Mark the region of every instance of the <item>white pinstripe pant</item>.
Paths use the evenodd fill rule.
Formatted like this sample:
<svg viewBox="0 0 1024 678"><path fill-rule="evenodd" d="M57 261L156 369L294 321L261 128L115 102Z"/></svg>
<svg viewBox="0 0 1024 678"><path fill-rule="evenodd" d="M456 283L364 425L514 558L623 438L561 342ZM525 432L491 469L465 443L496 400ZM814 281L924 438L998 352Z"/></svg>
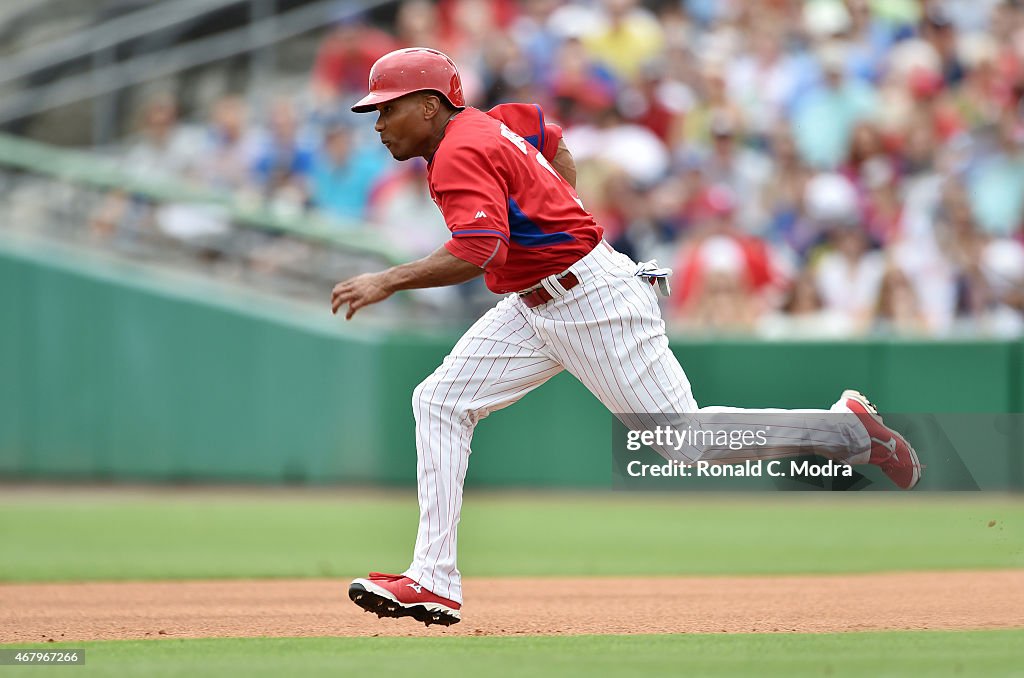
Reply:
<svg viewBox="0 0 1024 678"><path fill-rule="evenodd" d="M576 376L612 413L700 413L702 423L712 423L717 430L732 428L748 430L768 413L774 418L767 444L733 451L685 447L678 451L659 450L664 456L690 462L699 459L738 459L793 455L810 450L847 463L866 463L870 448L869 438L854 416L837 402L831 412L847 412L847 416L826 415L830 410L783 410L712 407L699 409L692 395L690 384L669 346L653 286L635 275L636 263L603 243L570 268L582 282L557 299L529 310L514 293L502 300L467 331L436 371L416 388L412 397L416 426L418 490L420 518L413 562L405 574L435 594L462 602L461 576L456 565L457 531L472 436L476 423L491 412L510 405L564 369ZM625 421L630 428L640 428L636 422Z"/></svg>

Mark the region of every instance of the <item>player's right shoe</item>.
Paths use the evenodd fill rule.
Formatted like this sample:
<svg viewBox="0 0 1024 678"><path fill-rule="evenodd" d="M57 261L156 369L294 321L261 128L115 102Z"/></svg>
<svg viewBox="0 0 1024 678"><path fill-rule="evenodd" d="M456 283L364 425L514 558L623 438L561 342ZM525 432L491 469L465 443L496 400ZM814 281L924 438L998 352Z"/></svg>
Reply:
<svg viewBox="0 0 1024 678"><path fill-rule="evenodd" d="M460 603L435 595L407 576L372 572L365 578L356 578L349 587L349 597L357 605L367 611L375 613L380 617L391 617L396 618L410 616L428 626L434 624L449 626L457 623L461 620Z"/></svg>
<svg viewBox="0 0 1024 678"><path fill-rule="evenodd" d="M885 425L875 406L862 394L854 390L845 390L841 397L841 402L856 415L866 430L871 441L871 452L869 463L879 466L886 475L899 487L906 490L912 489L920 480L922 468L917 453L902 435Z"/></svg>

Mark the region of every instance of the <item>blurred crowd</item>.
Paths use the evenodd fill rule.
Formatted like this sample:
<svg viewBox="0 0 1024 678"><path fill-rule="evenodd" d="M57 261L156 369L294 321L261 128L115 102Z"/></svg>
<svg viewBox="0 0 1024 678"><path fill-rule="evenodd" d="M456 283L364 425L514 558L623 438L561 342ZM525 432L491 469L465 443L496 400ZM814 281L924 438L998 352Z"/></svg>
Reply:
<svg viewBox="0 0 1024 678"><path fill-rule="evenodd" d="M369 68L380 55L403 46L431 46L446 52L460 65L469 104L485 109L506 101L536 102L561 126L578 166L578 192L616 247L641 261L654 258L676 270L665 317L680 332L791 337L1020 335L1024 318L1024 0L660 0L520 0L404 0L392 20L378 25L373 16L345 16L322 41L307 88L291 97L258 102L255 93L216 100L204 125L183 125L172 99L159 96L145 106L138 137L122 154L133 172L182 177L241 195L288 214L325 213L346 229L369 223L412 256L430 252L448 236L427 192L423 162L394 163L373 132L373 117L348 114L348 107L365 92Z"/></svg>

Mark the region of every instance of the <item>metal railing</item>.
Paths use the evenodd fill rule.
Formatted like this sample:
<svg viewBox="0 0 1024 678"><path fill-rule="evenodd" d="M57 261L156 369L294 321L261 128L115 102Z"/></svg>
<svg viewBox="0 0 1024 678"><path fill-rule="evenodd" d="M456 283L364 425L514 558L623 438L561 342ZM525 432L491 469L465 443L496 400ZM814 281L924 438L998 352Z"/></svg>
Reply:
<svg viewBox="0 0 1024 678"><path fill-rule="evenodd" d="M0 165L96 188L124 191L157 203L183 203L219 206L236 223L269 232L290 234L302 239L367 255L391 263L404 260L402 254L363 227L354 227L354 223L313 214L302 216L283 216L265 208L248 205L233 195L190 186L181 182L142 178L121 169L117 162L100 158L91 153L67 150L9 135L0 133Z"/></svg>
<svg viewBox="0 0 1024 678"><path fill-rule="evenodd" d="M409 259L407 255L388 244L382 235L364 224L335 219L314 211L294 214L281 214L261 204L251 204L237 195L215 192L178 181L147 179L124 171L117 161L0 134L0 229L28 234L159 266L190 270L214 279L224 279L292 299L326 303L331 287L339 280ZM415 319L433 312L405 294L380 315ZM214 232L189 237L166 227L171 220L217 226ZM121 206L112 218L110 205Z"/></svg>
<svg viewBox="0 0 1024 678"><path fill-rule="evenodd" d="M78 30L63 38L30 48L5 60L4 68L0 72L0 86L9 83L59 64L81 59L132 40L188 22L222 8L247 2L252 0L174 0L163 2L110 20L98 25Z"/></svg>
<svg viewBox="0 0 1024 678"><path fill-rule="evenodd" d="M273 68L274 61L267 53L268 48L283 41L334 23L346 15L355 15L395 0L366 0L338 4L338 0L319 0L282 13L277 12L277 0L178 0L172 3L133 13L57 41L34 48L8 58L0 78L0 85L12 82L43 69L78 59L89 59L89 71L75 73L47 84L11 92L0 101L0 126L60 107L82 101L94 100L93 144L108 143L116 111L107 96L122 89L179 73L188 69L245 54L251 54L251 67L255 81L262 81L261 71ZM249 5L249 24L172 47L118 61L114 60L114 51L119 45L161 32L223 8L244 3Z"/></svg>

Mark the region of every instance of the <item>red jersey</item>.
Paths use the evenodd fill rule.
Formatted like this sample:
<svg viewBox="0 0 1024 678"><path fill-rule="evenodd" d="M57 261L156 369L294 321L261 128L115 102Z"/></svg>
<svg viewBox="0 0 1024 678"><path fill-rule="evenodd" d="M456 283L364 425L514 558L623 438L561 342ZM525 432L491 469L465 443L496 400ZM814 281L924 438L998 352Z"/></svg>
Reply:
<svg viewBox="0 0 1024 678"><path fill-rule="evenodd" d="M549 275L560 273L591 251L600 241L604 232L589 212L584 209L574 189L549 165L558 147L561 129L546 124L539 106L507 103L486 113L470 107L463 110L448 123L443 139L428 165L428 180L431 196L440 209L453 236L445 245L450 254L484 268L487 287L498 294L528 289Z"/></svg>

